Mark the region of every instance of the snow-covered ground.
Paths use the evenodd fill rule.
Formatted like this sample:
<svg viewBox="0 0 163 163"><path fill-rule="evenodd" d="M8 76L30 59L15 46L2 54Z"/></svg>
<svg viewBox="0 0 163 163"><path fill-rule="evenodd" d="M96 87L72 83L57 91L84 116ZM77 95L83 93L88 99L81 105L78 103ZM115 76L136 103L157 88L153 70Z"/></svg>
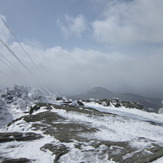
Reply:
<svg viewBox="0 0 163 163"><path fill-rule="evenodd" d="M90 107L102 112L112 113L118 115L134 119L139 120L150 122L159 123L157 124L163 125L163 114L159 114L146 112L141 110L130 108L131 109L127 108L126 108L122 106L123 107L115 107L114 105L106 107L107 106L101 106L100 104L93 102L89 103L85 103L85 106Z"/></svg>
<svg viewBox="0 0 163 163"><path fill-rule="evenodd" d="M48 151L44 152L39 149L45 144L50 142L54 140L52 137L48 136L45 137L39 140L25 142L19 141L15 141L3 143L3 145L1 142L0 147L1 154L3 157L10 158L27 158L31 160L33 160L34 163L52 163L54 159L54 156L52 156L51 152Z"/></svg>
<svg viewBox="0 0 163 163"><path fill-rule="evenodd" d="M127 142L129 146L136 150L136 153L143 151L143 152L151 154L152 153L149 149L155 146L153 145L163 147L163 114L151 113L143 111L136 109L131 109L123 107L107 106L103 106L95 102L86 102L83 104L87 107L73 107L77 110L67 110L63 107L62 109L62 101L58 101L58 102L51 98L51 103L53 103L51 113L55 113L66 120L62 122L57 122L54 120L53 124L62 123L63 125L70 122L72 123L84 125L88 127L97 129L97 132L87 132L78 134L78 136L85 138L90 139L90 142L83 142L80 149L74 147L76 143L81 143L76 140L72 142L62 142L62 145L65 145L68 149L69 152L60 157L59 162L64 163L70 163L83 162L87 163L91 162L98 163L115 163L112 158L108 159L107 155L102 151L109 150L107 146L102 145L95 149L92 145L92 140L100 141L115 142ZM43 138L31 141L15 141L0 143L0 157L9 158L26 158L30 159L34 163L52 163L57 155L48 150L40 150L41 147L48 143L60 145L61 143L59 140L52 136L44 134L41 130L34 130L32 127L33 122L27 122L22 119L20 119L9 126L5 126L0 129L0 132L20 132L22 133L31 132L43 135ZM21 99L16 98L16 102L9 103L5 105L1 99L1 104L3 104L3 109L7 109L8 113L12 116L11 120L14 119L29 115L26 111L30 108L26 105L28 104L33 105L35 100L41 99L41 101L46 102L47 98L43 95L40 96L40 92L33 90L28 94L21 96ZM46 107L42 107L39 110L34 112L33 115L36 115L40 113L47 112ZM131 158L134 152L130 152L132 153L125 154L122 158ZM158 158L160 159L152 162L155 163L163 163L163 157ZM99 114L91 112L89 113L83 111L89 111L89 107L90 108L98 112ZM61 106L60 110L56 106ZM114 146L110 146L110 149L115 147ZM35 122L38 124L43 122ZM24 110L24 106L27 106ZM121 148L120 146L115 148ZM103 154L101 158L101 153ZM118 149L116 152L118 153Z"/></svg>

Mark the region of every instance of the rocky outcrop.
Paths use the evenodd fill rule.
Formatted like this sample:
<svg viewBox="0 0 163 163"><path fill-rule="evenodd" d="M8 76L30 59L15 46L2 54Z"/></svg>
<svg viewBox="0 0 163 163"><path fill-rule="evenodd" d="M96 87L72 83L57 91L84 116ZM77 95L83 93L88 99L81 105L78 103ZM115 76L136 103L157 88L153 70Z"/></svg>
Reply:
<svg viewBox="0 0 163 163"><path fill-rule="evenodd" d="M109 99L95 100L91 99L93 100L85 100L83 101L89 102L93 101L104 106L110 106L112 105L116 107L120 107L123 106L127 108L135 108L141 110L145 110L142 104L136 103L138 102L128 101L121 100L118 98L113 98Z"/></svg>
<svg viewBox="0 0 163 163"><path fill-rule="evenodd" d="M85 105L81 102L83 101L76 100L69 104L71 106L78 107L83 106Z"/></svg>
<svg viewBox="0 0 163 163"><path fill-rule="evenodd" d="M0 136L0 143L8 142L13 141L29 141L39 139L43 137L42 135L30 132L25 133L17 132L4 132L2 133L1 131Z"/></svg>
<svg viewBox="0 0 163 163"><path fill-rule="evenodd" d="M49 151L55 156L54 161L55 163L62 162L62 157L70 154L72 150L76 150L83 155L86 155L88 160L93 160L92 156L102 161L104 159L112 160L121 163L127 163L136 162L134 163L150 162L162 156L163 146L159 146L158 143L146 138L138 138L143 142L153 142L152 145L146 146L145 148L139 149L134 147L127 141L105 141L99 140L90 136L88 137L84 135L90 135L100 131L99 128L94 127L87 123L79 123L70 118L71 119L62 116L57 113L57 111L50 111L54 108L57 110L65 111L65 114L69 114L71 112L89 117L97 116L97 119L101 117L106 116L116 117L118 115L114 115L97 111L93 109L85 107L76 107L63 104L64 105L60 105L44 104L42 103L32 107L34 107L36 112L34 115L31 110L31 115L24 116L10 123L9 128L16 123L23 120L24 122L32 124L30 129L34 132L30 132L22 133L18 132L0 133L0 143L8 142L16 140L17 141L28 141L42 138L42 135L34 133L36 131L41 131L45 135L49 135L53 137L57 142L46 143L39 149L44 152ZM109 105L113 104L115 105L119 104L121 106L127 104L131 109L131 106L135 107L136 103L126 103L117 99L110 100L103 100L97 101L102 104L105 102ZM36 113L39 108L44 106L46 110L42 112ZM23 159L22 157L16 161L22 161ZM24 159L27 163L29 160ZM14 162L16 159L11 160Z"/></svg>
<svg viewBox="0 0 163 163"><path fill-rule="evenodd" d="M31 163L32 161L32 160L25 158L21 158L15 159L5 158L7 159L3 159L5 160L0 163Z"/></svg>
<svg viewBox="0 0 163 163"><path fill-rule="evenodd" d="M63 155L69 152L69 148L67 147L63 144L56 145L54 144L45 144L44 146L39 149L43 151L44 151L48 150L52 152L53 156L55 153L55 156L54 163L57 163L62 155Z"/></svg>
<svg viewBox="0 0 163 163"><path fill-rule="evenodd" d="M74 100L78 100L82 99L84 100L88 100L92 98L96 100L108 99L117 98L118 98L125 101L133 101L142 104L145 110L149 112L158 112L158 109L162 107L162 101L161 99L146 97L129 93L120 94L114 93L104 88L98 87L96 87L82 94L78 95L71 96L68 98L72 98Z"/></svg>

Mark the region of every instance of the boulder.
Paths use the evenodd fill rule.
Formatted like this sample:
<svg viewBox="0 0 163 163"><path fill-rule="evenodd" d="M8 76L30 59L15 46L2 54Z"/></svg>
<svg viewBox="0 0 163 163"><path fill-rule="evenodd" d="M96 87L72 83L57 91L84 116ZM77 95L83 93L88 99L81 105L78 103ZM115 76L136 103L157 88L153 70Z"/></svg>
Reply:
<svg viewBox="0 0 163 163"><path fill-rule="evenodd" d="M76 101L74 101L68 105L76 107L84 106L84 104L80 101L75 100Z"/></svg>

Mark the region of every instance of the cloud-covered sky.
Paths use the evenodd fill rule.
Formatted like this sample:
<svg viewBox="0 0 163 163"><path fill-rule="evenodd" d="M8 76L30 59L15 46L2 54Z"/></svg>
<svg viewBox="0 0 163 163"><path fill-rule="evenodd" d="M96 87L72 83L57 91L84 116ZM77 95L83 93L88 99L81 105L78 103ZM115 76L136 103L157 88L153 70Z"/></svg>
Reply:
<svg viewBox="0 0 163 163"><path fill-rule="evenodd" d="M75 93L89 89L96 86L104 87L117 92L126 92L130 91L136 93L144 94L154 92L163 93L163 77L162 73L163 67L163 22L162 18L163 12L163 0L54 0L37 0L33 1L27 0L0 0L0 38L3 42L0 42L0 87L4 87L16 84L36 86L41 87L45 87L53 91L55 90L61 93ZM8 24L28 54L25 53L18 41L14 39L11 33L5 25L2 19ZM8 49L4 46L6 45L10 48Z"/></svg>

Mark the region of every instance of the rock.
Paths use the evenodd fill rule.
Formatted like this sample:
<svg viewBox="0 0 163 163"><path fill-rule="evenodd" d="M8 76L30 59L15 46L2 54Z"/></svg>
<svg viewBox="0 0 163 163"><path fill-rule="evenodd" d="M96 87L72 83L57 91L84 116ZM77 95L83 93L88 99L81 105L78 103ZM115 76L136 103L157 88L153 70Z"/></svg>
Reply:
<svg viewBox="0 0 163 163"><path fill-rule="evenodd" d="M68 147L67 147L63 144L58 145L50 144L45 144L44 146L40 148L41 150L46 152L46 150L48 150L52 152L54 155L55 153L55 158L54 162L58 162L58 161L62 155L66 154L66 152L67 154L69 150Z"/></svg>
<svg viewBox="0 0 163 163"><path fill-rule="evenodd" d="M117 103L113 106L117 107L121 107L121 104L119 103Z"/></svg>
<svg viewBox="0 0 163 163"><path fill-rule="evenodd" d="M31 163L31 160L30 160L26 158L20 158L16 159L6 159L0 163Z"/></svg>
<svg viewBox="0 0 163 163"><path fill-rule="evenodd" d="M74 101L68 105L76 107L84 106L84 104L80 101L75 100L76 101Z"/></svg>
<svg viewBox="0 0 163 163"><path fill-rule="evenodd" d="M39 139L43 137L42 135L30 132L25 133L15 132L4 132L2 133L1 131L0 136L0 143L8 142L13 141L27 141Z"/></svg>
<svg viewBox="0 0 163 163"><path fill-rule="evenodd" d="M59 101L64 99L61 97L57 97L56 100Z"/></svg>
<svg viewBox="0 0 163 163"><path fill-rule="evenodd" d="M83 124L79 124L74 122L75 121L67 121L65 124L66 118L63 117L54 112L46 111L47 112L43 112L32 115L25 116L20 119L15 120L13 123L14 123L22 119L27 122L33 123L32 124L32 129L35 130L40 130L45 134L51 135L57 139L62 142L72 142L72 139L79 141L82 141L86 139L81 136L79 136L79 134L92 133L98 131L96 128ZM62 108L66 108L68 107L64 107ZM76 109L77 108L73 109L76 110ZM12 125L11 123L10 125Z"/></svg>
<svg viewBox="0 0 163 163"><path fill-rule="evenodd" d="M97 101L98 103L104 106L110 106L111 100L108 99L105 99Z"/></svg>
<svg viewBox="0 0 163 163"><path fill-rule="evenodd" d="M122 105L126 107L127 108L134 108L142 110L144 109L143 105L132 101L133 102L126 101L122 101Z"/></svg>
<svg viewBox="0 0 163 163"><path fill-rule="evenodd" d="M45 103L38 103L36 104L30 108L30 109L29 113L32 114L33 112L38 110L42 107L43 107L48 110L51 110L52 109L51 104Z"/></svg>
<svg viewBox="0 0 163 163"><path fill-rule="evenodd" d="M163 151L163 147L157 146L159 145L154 145L153 147L146 149L144 149L140 151L133 153L133 155L132 156L125 159L124 160L123 162L126 163L136 162L137 163L142 163L142 159L143 161L143 163L147 163L152 162L156 160L161 157L162 157ZM123 161L119 162L121 163Z"/></svg>

